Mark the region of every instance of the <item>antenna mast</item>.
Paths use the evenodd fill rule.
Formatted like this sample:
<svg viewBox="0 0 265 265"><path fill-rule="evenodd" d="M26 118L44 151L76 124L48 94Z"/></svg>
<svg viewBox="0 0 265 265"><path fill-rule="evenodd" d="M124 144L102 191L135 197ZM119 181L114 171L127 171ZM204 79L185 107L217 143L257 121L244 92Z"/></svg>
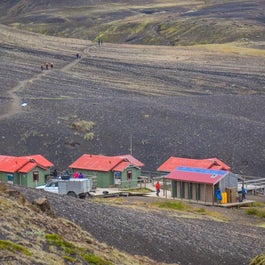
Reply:
<svg viewBox="0 0 265 265"><path fill-rule="evenodd" d="M133 152L133 147L132 136L132 132L130 135L130 152L131 156Z"/></svg>

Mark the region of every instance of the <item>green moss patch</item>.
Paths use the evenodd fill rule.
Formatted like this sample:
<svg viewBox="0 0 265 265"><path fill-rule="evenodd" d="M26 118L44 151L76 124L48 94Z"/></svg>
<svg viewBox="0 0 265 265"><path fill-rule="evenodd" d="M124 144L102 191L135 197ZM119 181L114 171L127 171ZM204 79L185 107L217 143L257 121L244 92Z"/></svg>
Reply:
<svg viewBox="0 0 265 265"><path fill-rule="evenodd" d="M32 254L31 252L24 247L20 245L7 240L0 240L0 249L4 249L9 251L13 253L15 253L19 252L27 256L31 256Z"/></svg>
<svg viewBox="0 0 265 265"><path fill-rule="evenodd" d="M46 234L45 237L47 242L50 246L54 246L64 251L66 255L62 257L68 261L75 261L79 260L88 262L89 264L106 265L111 265L112 263L97 256L87 250L87 249L79 247L72 243L67 241L57 234Z"/></svg>
<svg viewBox="0 0 265 265"><path fill-rule="evenodd" d="M251 207L252 208L247 209L246 212L248 215L253 215L257 216L261 218L265 218L265 210L263 209L259 209Z"/></svg>

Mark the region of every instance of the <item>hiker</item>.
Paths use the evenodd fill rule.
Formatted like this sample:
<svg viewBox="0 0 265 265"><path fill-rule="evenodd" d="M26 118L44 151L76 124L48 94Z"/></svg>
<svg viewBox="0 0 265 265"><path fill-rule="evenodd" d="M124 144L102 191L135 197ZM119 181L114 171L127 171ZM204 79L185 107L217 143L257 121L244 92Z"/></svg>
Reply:
<svg viewBox="0 0 265 265"><path fill-rule="evenodd" d="M155 186L156 190L156 195L159 196L160 190L160 186L161 188L159 181L157 181Z"/></svg>
<svg viewBox="0 0 265 265"><path fill-rule="evenodd" d="M49 66L48 63L46 63L46 69L47 71Z"/></svg>
<svg viewBox="0 0 265 265"><path fill-rule="evenodd" d="M53 63L50 63L50 67L53 68Z"/></svg>
<svg viewBox="0 0 265 265"><path fill-rule="evenodd" d="M78 178L79 177L79 173L77 171L73 174L73 178Z"/></svg>
<svg viewBox="0 0 265 265"><path fill-rule="evenodd" d="M43 72L44 68L43 65L41 65L41 69Z"/></svg>
<svg viewBox="0 0 265 265"><path fill-rule="evenodd" d="M246 200L246 190L243 185L241 189L242 195L242 201L245 200Z"/></svg>
<svg viewBox="0 0 265 265"><path fill-rule="evenodd" d="M80 57L79 53L76 54L76 59L79 59Z"/></svg>
<svg viewBox="0 0 265 265"><path fill-rule="evenodd" d="M84 178L84 176L81 171L80 174L79 173L78 178Z"/></svg>
<svg viewBox="0 0 265 265"><path fill-rule="evenodd" d="M58 177L58 174L57 169L54 169L53 173L53 177L56 178Z"/></svg>
<svg viewBox="0 0 265 265"><path fill-rule="evenodd" d="M222 197L221 192L219 188L218 187L215 193L216 197L218 203L221 203L222 199Z"/></svg>

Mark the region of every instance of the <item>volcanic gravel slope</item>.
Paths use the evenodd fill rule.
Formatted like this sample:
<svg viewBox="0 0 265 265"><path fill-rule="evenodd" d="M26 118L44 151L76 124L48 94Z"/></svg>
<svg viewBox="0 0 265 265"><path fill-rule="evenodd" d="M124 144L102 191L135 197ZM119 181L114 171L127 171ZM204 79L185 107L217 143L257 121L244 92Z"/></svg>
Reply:
<svg viewBox="0 0 265 265"><path fill-rule="evenodd" d="M90 233L94 237L99 240L131 254L135 254L148 257L157 261L169 263L177 263L181 265L194 265L249 264L250 259L263 252L265 248L265 243L264 239L265 229L249 225L243 225L239 223L215 221L207 217L197 219L195 215L182 216L180 213L175 213L171 211L150 209L113 206L72 198L68 196L61 196L31 189L20 187L14 187L20 190L25 197L30 201L37 197L44 196L48 199L57 216L65 218L74 222Z"/></svg>
<svg viewBox="0 0 265 265"><path fill-rule="evenodd" d="M254 50L232 46L224 52L220 49L213 47L179 47L119 45L104 43L101 47L88 41L50 37L13 30L2 26L1 32L2 36L0 70L1 89L0 142L1 154L14 155L25 155L40 153L55 164L56 168L63 169L84 153L117 155L129 153L131 135L133 146L133 155L145 164L145 169L153 171L170 156L197 158L217 157L230 165L235 173L259 176L264 172L265 129L264 116L265 111L264 98L265 79L264 74L265 63L263 51ZM95 124L91 132L93 137L86 141L84 133L73 130L72 123L78 120L91 121ZM40 65L45 62L54 62L54 70L40 71ZM81 60L76 59L77 52L83 56ZM24 101L28 104L24 108L20 106Z"/></svg>

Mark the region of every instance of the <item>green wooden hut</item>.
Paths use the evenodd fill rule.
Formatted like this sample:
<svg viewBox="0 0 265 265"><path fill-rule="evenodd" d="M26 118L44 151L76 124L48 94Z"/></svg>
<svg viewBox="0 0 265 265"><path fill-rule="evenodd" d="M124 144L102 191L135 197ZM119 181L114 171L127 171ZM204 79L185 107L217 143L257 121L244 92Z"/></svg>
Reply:
<svg viewBox="0 0 265 265"><path fill-rule="evenodd" d="M50 174L50 169L53 165L52 163L40 155L25 156L19 157L0 155L0 181L3 182L8 182L8 183L20 185L33 188L39 185L42 185L46 183L48 178Z"/></svg>
<svg viewBox="0 0 265 265"><path fill-rule="evenodd" d="M83 173L87 177L93 177L96 181L96 186L102 188L120 187L121 188L134 188L138 186L138 178L141 174L141 168L144 164L139 161L130 155L112 156L104 156L100 155L84 154L75 161L68 167L74 172Z"/></svg>

